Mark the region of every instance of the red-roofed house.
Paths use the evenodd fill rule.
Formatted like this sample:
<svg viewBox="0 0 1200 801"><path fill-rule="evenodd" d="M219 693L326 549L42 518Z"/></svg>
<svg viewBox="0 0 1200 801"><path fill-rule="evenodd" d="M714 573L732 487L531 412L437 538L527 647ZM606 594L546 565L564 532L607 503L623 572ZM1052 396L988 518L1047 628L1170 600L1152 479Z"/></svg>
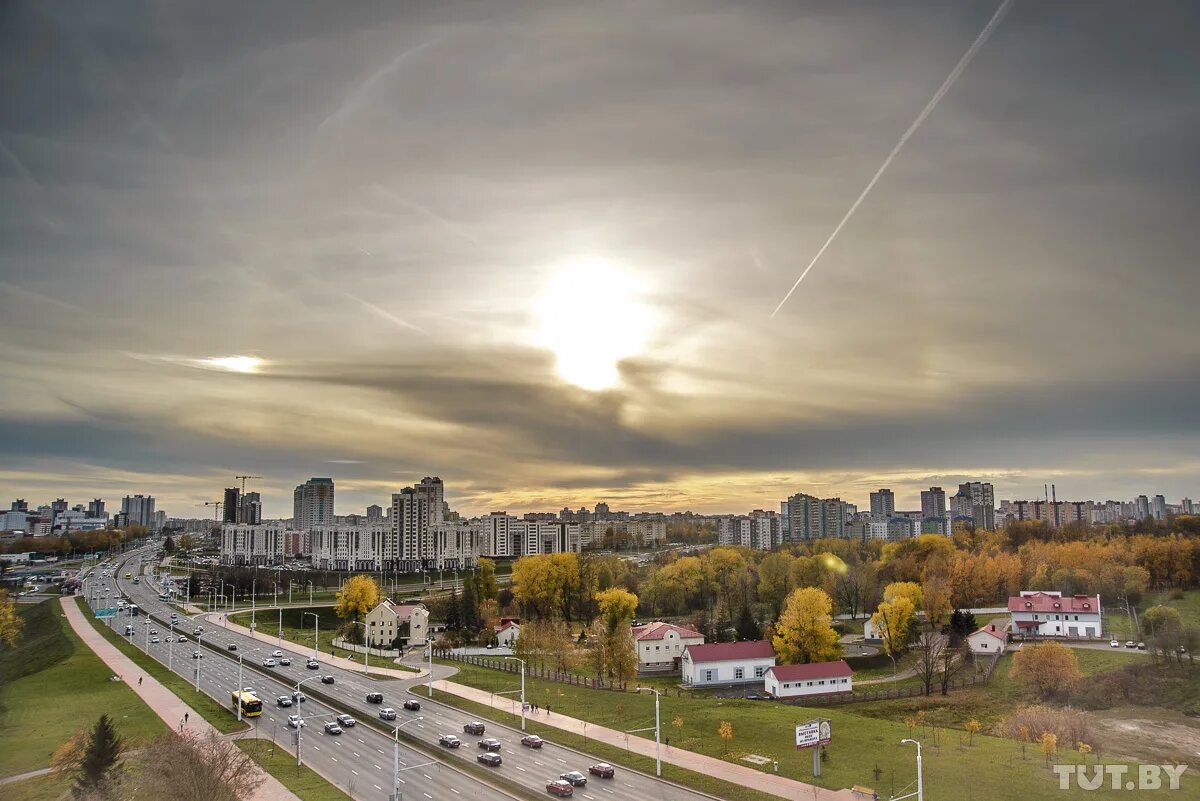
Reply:
<svg viewBox="0 0 1200 801"><path fill-rule="evenodd" d="M494 625L494 635L497 641L498 647L511 648L514 642L518 639L520 632L520 628L519 621L514 618L502 618L500 623Z"/></svg>
<svg viewBox="0 0 1200 801"><path fill-rule="evenodd" d="M638 672L679 671L684 650L688 645L704 645L704 635L687 627L665 622L654 622L632 627L632 633L638 657Z"/></svg>
<svg viewBox="0 0 1200 801"><path fill-rule="evenodd" d="M761 682L767 670L775 664L775 655L771 642L761 640L730 643L718 643L703 645L690 645L685 648L681 663L682 680L684 685L699 687Z"/></svg>
<svg viewBox="0 0 1200 801"><path fill-rule="evenodd" d="M426 644L428 633L428 611L422 603L395 603L390 600L384 600L367 614L365 620L367 627L367 639L369 647L390 648L398 637L408 646L422 646Z"/></svg>
<svg viewBox="0 0 1200 801"><path fill-rule="evenodd" d="M852 670L845 660L827 662L773 666L765 672L764 685L766 692L777 698L786 698L848 692L852 692Z"/></svg>
<svg viewBox="0 0 1200 801"><path fill-rule="evenodd" d="M1003 618L997 618L967 637L968 646L972 654L980 655L1001 654L1005 652L1007 644L1007 632L1008 620Z"/></svg>
<svg viewBox="0 0 1200 801"><path fill-rule="evenodd" d="M1019 596L1008 598L1012 632L1026 636L1063 637L1102 637L1101 596L1075 595L1065 597L1059 592L1022 591Z"/></svg>

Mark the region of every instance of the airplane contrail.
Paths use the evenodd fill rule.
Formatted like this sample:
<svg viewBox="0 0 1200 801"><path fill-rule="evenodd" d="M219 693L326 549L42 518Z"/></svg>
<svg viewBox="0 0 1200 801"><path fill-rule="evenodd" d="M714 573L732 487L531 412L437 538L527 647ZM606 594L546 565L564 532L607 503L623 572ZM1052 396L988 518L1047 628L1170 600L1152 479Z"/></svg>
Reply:
<svg viewBox="0 0 1200 801"><path fill-rule="evenodd" d="M832 243L891 164L902 148L936 107L1006 15L1014 0L1004 0L993 16L955 66L940 87L899 140L882 164L809 263L771 314L770 319L774 318Z"/></svg>

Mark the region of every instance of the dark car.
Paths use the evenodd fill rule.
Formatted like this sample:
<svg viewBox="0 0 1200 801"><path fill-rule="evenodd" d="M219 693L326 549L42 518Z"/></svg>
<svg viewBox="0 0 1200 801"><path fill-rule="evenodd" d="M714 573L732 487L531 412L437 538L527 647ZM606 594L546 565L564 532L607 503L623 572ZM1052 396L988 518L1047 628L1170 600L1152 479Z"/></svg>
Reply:
<svg viewBox="0 0 1200 801"><path fill-rule="evenodd" d="M335 684L335 678L332 674L328 674L321 677L321 683L326 684Z"/></svg>
<svg viewBox="0 0 1200 801"><path fill-rule="evenodd" d="M573 795L574 788L569 782L560 779L547 782L546 788L549 793L562 797Z"/></svg>
<svg viewBox="0 0 1200 801"><path fill-rule="evenodd" d="M239 648L238 647L235 643L229 643L227 646L227 650L230 651L235 651Z"/></svg>
<svg viewBox="0 0 1200 801"><path fill-rule="evenodd" d="M544 741L540 736L534 735L527 735L521 739L521 745L525 746L525 747L538 749L542 748Z"/></svg>
<svg viewBox="0 0 1200 801"><path fill-rule="evenodd" d="M439 738L439 745L450 748L459 748L461 745L461 740L454 735L441 735Z"/></svg>
<svg viewBox="0 0 1200 801"><path fill-rule="evenodd" d="M477 747L483 749L484 749L490 752L495 751L499 752L501 748L501 744L499 740L495 738L486 738L477 742Z"/></svg>
<svg viewBox="0 0 1200 801"><path fill-rule="evenodd" d="M571 771L560 775L559 779L566 781L575 786L583 786L587 784L587 779L585 775L577 771Z"/></svg>
<svg viewBox="0 0 1200 801"><path fill-rule="evenodd" d="M491 767L499 767L502 763L502 757L497 753L488 752L477 755L477 761Z"/></svg>
<svg viewBox="0 0 1200 801"><path fill-rule="evenodd" d="M589 773L602 778L613 778L615 774L615 769L611 764L605 763L598 763L589 767Z"/></svg>
<svg viewBox="0 0 1200 801"><path fill-rule="evenodd" d="M403 708L410 711L419 711L421 707L420 706L420 702L414 699L408 699L403 702Z"/></svg>
<svg viewBox="0 0 1200 801"><path fill-rule="evenodd" d="M366 695L366 702L369 703L378 704L382 703L384 699L382 693L375 692L371 692Z"/></svg>
<svg viewBox="0 0 1200 801"><path fill-rule="evenodd" d="M747 700L759 701L762 700L769 700L770 696L762 694L756 693L748 693L743 697Z"/></svg>
<svg viewBox="0 0 1200 801"><path fill-rule="evenodd" d="M463 729L464 733L477 736L484 734L485 730L484 724L478 721L473 721L468 723L464 724Z"/></svg>
<svg viewBox="0 0 1200 801"><path fill-rule="evenodd" d="M306 664L306 668L312 670L319 670L319 663L314 659L309 659Z"/></svg>

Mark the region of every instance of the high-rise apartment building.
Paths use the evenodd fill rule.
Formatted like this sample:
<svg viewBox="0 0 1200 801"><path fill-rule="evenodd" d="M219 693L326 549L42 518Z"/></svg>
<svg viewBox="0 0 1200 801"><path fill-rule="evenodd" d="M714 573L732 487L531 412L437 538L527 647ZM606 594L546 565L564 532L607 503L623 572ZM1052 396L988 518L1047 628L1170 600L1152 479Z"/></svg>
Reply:
<svg viewBox="0 0 1200 801"><path fill-rule="evenodd" d="M1151 517L1150 503L1149 498L1145 495L1138 495L1134 501L1134 515L1136 519L1140 521Z"/></svg>
<svg viewBox="0 0 1200 801"><path fill-rule="evenodd" d="M257 525L262 523L262 506L260 493L256 492L248 492L241 496L239 518L238 522L248 525Z"/></svg>
<svg viewBox="0 0 1200 801"><path fill-rule="evenodd" d="M122 508L121 513L127 525L139 525L152 530L155 525L155 500L153 496L137 494L132 496L125 496L122 501Z"/></svg>
<svg viewBox="0 0 1200 801"><path fill-rule="evenodd" d="M1168 512L1167 503L1165 498L1162 494L1158 494L1153 497L1151 508L1151 514L1155 520L1161 521L1166 519Z"/></svg>
<svg viewBox="0 0 1200 801"><path fill-rule="evenodd" d="M307 531L318 526L328 526L334 523L335 484L331 478L310 478L306 483L297 486L294 492L294 508L293 523L295 528L302 531Z"/></svg>
<svg viewBox="0 0 1200 801"><path fill-rule="evenodd" d="M105 501L99 498L95 498L89 502L87 509L87 516L94 519L106 517L105 506Z"/></svg>
<svg viewBox="0 0 1200 801"><path fill-rule="evenodd" d="M436 556L433 540L430 534L430 527L442 523L444 519L444 485L439 477L426 477L412 487L407 487L392 496L391 519L391 530L399 551L400 569L405 570L423 569L427 566L433 567Z"/></svg>
<svg viewBox="0 0 1200 801"><path fill-rule="evenodd" d="M610 514L610 510L609 505L605 502L599 502L595 505L594 512L594 516L600 519L608 517Z"/></svg>
<svg viewBox="0 0 1200 801"><path fill-rule="evenodd" d="M797 493L786 500L788 522L787 526L791 542L829 537L841 538L847 536L846 526L856 507L837 498L822 499L803 493Z"/></svg>
<svg viewBox="0 0 1200 801"><path fill-rule="evenodd" d="M366 508L366 518L369 523L373 523L382 522L384 518L383 507L373 503Z"/></svg>
<svg viewBox="0 0 1200 801"><path fill-rule="evenodd" d="M892 490L886 488L882 488L877 491L870 493L870 510L872 515L889 518L895 515L895 497Z"/></svg>
<svg viewBox="0 0 1200 801"><path fill-rule="evenodd" d="M222 511L223 510L222 518L224 523L238 523L243 522L241 518L241 502L239 488L224 488Z"/></svg>
<svg viewBox="0 0 1200 801"><path fill-rule="evenodd" d="M951 511L955 519L969 519L977 529L994 530L996 526L994 489L992 484L987 482L968 482L959 485L958 493L951 498Z"/></svg>
<svg viewBox="0 0 1200 801"><path fill-rule="evenodd" d="M933 486L927 490L920 493L922 523L921 532L951 534L951 528L947 514L946 493L941 487Z"/></svg>

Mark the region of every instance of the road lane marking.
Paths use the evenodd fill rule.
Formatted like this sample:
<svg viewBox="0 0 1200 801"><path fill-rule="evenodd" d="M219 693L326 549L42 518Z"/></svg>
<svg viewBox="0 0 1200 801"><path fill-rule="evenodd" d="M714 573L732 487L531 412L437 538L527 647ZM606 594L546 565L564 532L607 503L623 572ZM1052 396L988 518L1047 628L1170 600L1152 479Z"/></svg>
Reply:
<svg viewBox="0 0 1200 801"><path fill-rule="evenodd" d="M357 771L353 769L350 771L356 776L358 776L359 775ZM585 797L587 797L586 795Z"/></svg>
<svg viewBox="0 0 1200 801"><path fill-rule="evenodd" d="M378 770L382 770L382 768L380 765L376 764L372 765Z"/></svg>
<svg viewBox="0 0 1200 801"><path fill-rule="evenodd" d="M527 772L526 769L520 766L515 766L517 770L519 770L523 772Z"/></svg>

